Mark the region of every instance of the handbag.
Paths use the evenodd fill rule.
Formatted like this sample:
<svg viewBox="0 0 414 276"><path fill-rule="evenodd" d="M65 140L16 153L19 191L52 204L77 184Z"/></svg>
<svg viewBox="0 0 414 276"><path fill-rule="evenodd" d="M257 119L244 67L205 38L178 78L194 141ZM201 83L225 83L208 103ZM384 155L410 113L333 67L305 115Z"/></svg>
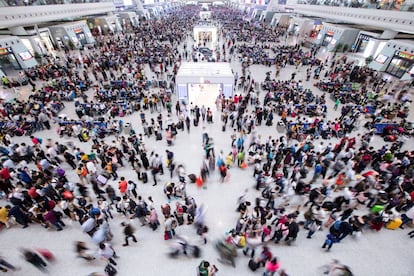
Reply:
<svg viewBox="0 0 414 276"><path fill-rule="evenodd" d="M170 236L169 238L169 234L168 231L165 231L164 234L164 240L169 240Z"/></svg>

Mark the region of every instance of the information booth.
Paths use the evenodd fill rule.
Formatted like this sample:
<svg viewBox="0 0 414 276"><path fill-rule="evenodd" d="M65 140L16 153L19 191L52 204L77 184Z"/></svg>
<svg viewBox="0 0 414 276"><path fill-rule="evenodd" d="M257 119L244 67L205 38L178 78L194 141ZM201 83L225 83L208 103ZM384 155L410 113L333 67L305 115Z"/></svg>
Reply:
<svg viewBox="0 0 414 276"><path fill-rule="evenodd" d="M203 63L193 62L183 62L181 65L177 73L176 80L176 89L179 99L186 104L192 103L199 106L203 105L207 107L214 107L216 99L220 94L224 94L225 98L229 98L233 96L233 92L234 76L229 63L219 62L210 63L208 62Z"/></svg>

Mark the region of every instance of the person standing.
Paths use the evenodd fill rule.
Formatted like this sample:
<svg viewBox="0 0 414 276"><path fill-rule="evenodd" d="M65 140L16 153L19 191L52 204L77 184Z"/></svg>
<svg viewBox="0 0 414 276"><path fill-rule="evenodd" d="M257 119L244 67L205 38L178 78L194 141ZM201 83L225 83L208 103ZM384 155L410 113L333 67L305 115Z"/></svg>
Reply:
<svg viewBox="0 0 414 276"><path fill-rule="evenodd" d="M334 110L337 110L341 102L339 98L338 97L335 101Z"/></svg>
<svg viewBox="0 0 414 276"><path fill-rule="evenodd" d="M202 260L198 267L198 275L201 276L214 276L215 274L218 270L215 265L209 265L211 264L207 261Z"/></svg>
<svg viewBox="0 0 414 276"><path fill-rule="evenodd" d="M263 274L263 276L271 276L275 275L275 274L280 267L280 263L278 262L276 257L274 257L270 260L266 261L265 266L265 270Z"/></svg>
<svg viewBox="0 0 414 276"><path fill-rule="evenodd" d="M124 227L123 232L125 236L125 244L124 242L123 246L127 246L129 245L128 240L130 237L136 244L137 242L137 240L134 234L135 230L133 226L124 222L122 222L121 225L122 226Z"/></svg>
<svg viewBox="0 0 414 276"><path fill-rule="evenodd" d="M79 178L81 184L84 185L89 183L87 176L88 175L88 171L85 165L84 164L80 164L76 170L76 172Z"/></svg>
<svg viewBox="0 0 414 276"><path fill-rule="evenodd" d="M50 123L50 119L46 112L45 111L41 112L38 116L39 121L40 121L45 128L49 130L51 128Z"/></svg>
<svg viewBox="0 0 414 276"><path fill-rule="evenodd" d="M202 121L204 122L206 118L207 110L203 104L201 108L201 113Z"/></svg>
<svg viewBox="0 0 414 276"><path fill-rule="evenodd" d="M6 227L7 228L11 227L10 226L9 221L8 223L9 218L8 217L9 209L5 206L0 208L0 227L3 223Z"/></svg>
<svg viewBox="0 0 414 276"><path fill-rule="evenodd" d="M166 159L167 168L171 168L169 167L171 166L173 162L174 154L172 151L166 150L167 160Z"/></svg>
<svg viewBox="0 0 414 276"><path fill-rule="evenodd" d="M137 185L136 183L130 180L129 182L128 180L128 193L131 194L132 192L132 195L136 198L138 197L137 190L136 192Z"/></svg>
<svg viewBox="0 0 414 276"><path fill-rule="evenodd" d="M168 239L172 239L175 235L175 229L178 223L177 222L172 215L169 215L166 219L164 223L165 228L165 232L168 236Z"/></svg>

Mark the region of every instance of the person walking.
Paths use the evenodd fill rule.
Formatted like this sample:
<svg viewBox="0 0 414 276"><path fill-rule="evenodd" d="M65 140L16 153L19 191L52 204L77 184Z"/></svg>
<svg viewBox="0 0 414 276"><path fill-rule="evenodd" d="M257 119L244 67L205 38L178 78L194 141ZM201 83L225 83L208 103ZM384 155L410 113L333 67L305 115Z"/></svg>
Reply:
<svg viewBox="0 0 414 276"><path fill-rule="evenodd" d="M136 244L137 242L137 240L134 234L135 230L133 226L132 225L128 223L122 222L121 225L122 226L124 227L123 232L125 236L125 244L124 242L123 246L127 246L129 245L128 240L130 237Z"/></svg>
<svg viewBox="0 0 414 276"><path fill-rule="evenodd" d="M115 265L117 265L113 258L115 258L116 255L114 250L112 246L108 243L100 243L99 245L98 256L102 259L107 260L110 264Z"/></svg>
<svg viewBox="0 0 414 276"><path fill-rule="evenodd" d="M8 270L16 271L20 269L20 268L13 265L8 262L3 258L5 257L0 256L0 271L4 272L8 272Z"/></svg>
<svg viewBox="0 0 414 276"><path fill-rule="evenodd" d="M8 217L14 217L15 221L23 226L23 228L27 228L29 225L30 220L29 220L28 216L20 207L16 205L12 207L10 205L6 205L6 209L8 210Z"/></svg>
<svg viewBox="0 0 414 276"><path fill-rule="evenodd" d="M119 183L118 182L118 187L119 191L122 196L126 194L128 190L128 183L125 179L125 177L121 177Z"/></svg>
<svg viewBox="0 0 414 276"><path fill-rule="evenodd" d="M30 263L43 272L46 272L46 268L47 264L36 252L26 249L23 250L23 255L26 261Z"/></svg>

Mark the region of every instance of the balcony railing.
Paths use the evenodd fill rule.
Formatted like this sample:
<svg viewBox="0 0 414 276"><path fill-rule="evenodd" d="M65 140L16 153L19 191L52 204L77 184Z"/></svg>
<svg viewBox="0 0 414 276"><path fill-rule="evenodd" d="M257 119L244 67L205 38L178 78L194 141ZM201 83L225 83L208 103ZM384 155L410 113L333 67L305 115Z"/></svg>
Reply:
<svg viewBox="0 0 414 276"><path fill-rule="evenodd" d="M414 3L404 3L404 1L386 0L377 1L373 0L359 1L337 0L297 0L297 4L329 6L343 7L354 8L377 9L382 10L405 11L409 11L414 12Z"/></svg>

